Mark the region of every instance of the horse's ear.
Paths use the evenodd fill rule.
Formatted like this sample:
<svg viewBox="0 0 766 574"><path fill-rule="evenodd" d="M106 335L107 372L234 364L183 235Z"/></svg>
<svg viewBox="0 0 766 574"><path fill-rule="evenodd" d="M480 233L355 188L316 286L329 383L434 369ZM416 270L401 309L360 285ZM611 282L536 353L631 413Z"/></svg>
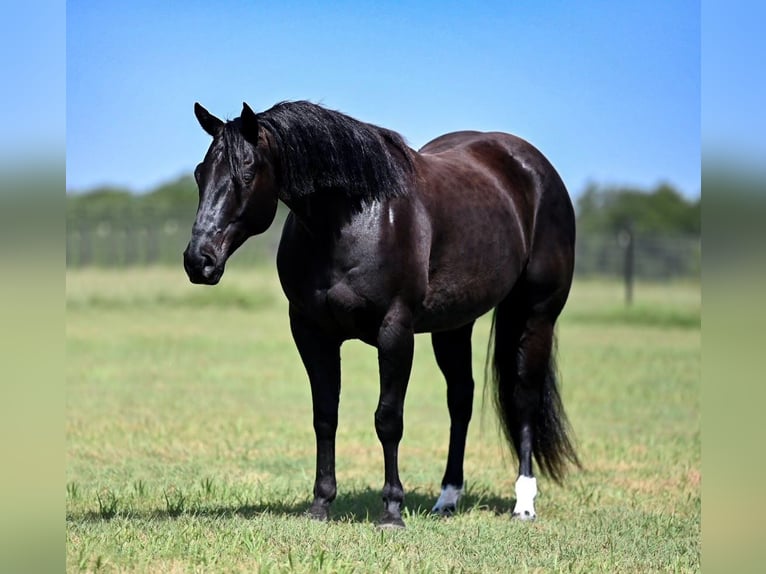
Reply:
<svg viewBox="0 0 766 574"><path fill-rule="evenodd" d="M223 121L209 113L205 108L198 103L195 102L194 109L195 115L203 129L211 136L215 137L224 123Z"/></svg>
<svg viewBox="0 0 766 574"><path fill-rule="evenodd" d="M241 115L241 132L245 140L256 146L258 142L258 120L256 115L247 103L243 102L243 107Z"/></svg>

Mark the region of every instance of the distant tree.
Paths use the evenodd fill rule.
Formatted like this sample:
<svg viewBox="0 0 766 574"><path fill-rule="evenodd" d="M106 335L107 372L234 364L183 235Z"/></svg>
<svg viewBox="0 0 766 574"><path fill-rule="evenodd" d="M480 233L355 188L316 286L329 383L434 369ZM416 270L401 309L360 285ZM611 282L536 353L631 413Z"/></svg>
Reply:
<svg viewBox="0 0 766 574"><path fill-rule="evenodd" d="M185 219L189 219L189 212L193 215L197 206L197 187L192 176L183 176L143 194L137 194L123 188L102 187L83 193L71 193L67 195L67 217L69 221L90 221L119 220L123 222L139 219L152 219L161 220L181 215Z"/></svg>
<svg viewBox="0 0 766 574"><path fill-rule="evenodd" d="M153 211L167 213L189 210L196 211L198 192L196 183L192 176L187 175L165 184L141 196L136 196L145 208Z"/></svg>
<svg viewBox="0 0 766 574"><path fill-rule="evenodd" d="M101 187L82 194L67 194L66 208L68 221L83 219L94 220L110 219L131 214L136 210L135 196L128 190L123 188Z"/></svg>
<svg viewBox="0 0 766 574"><path fill-rule="evenodd" d="M670 185L662 184L649 192L632 188L601 187L590 184L579 197L576 204L578 231L589 233L606 233L613 234L629 226L638 234L662 233L669 234L699 234L701 229L700 214L700 199L688 200Z"/></svg>

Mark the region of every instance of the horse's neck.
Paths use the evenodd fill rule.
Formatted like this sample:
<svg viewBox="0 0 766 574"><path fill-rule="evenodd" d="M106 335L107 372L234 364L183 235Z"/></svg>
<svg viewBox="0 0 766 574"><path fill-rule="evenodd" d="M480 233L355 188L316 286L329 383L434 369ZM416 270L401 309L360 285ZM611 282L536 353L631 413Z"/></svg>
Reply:
<svg viewBox="0 0 766 574"><path fill-rule="evenodd" d="M317 193L298 198L282 200L301 223L306 228L315 234L335 233L352 219L354 215L365 209L365 203L358 200L354 200L331 192Z"/></svg>

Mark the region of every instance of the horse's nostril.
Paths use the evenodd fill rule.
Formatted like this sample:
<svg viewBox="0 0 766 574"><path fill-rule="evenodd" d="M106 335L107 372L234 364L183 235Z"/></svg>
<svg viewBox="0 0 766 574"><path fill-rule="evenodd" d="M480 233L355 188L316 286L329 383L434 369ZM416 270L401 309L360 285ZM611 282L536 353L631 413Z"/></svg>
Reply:
<svg viewBox="0 0 766 574"><path fill-rule="evenodd" d="M201 270L200 270L203 277L208 280L212 278L216 274L217 270L217 261L215 257L210 253L200 252L202 266L201 264Z"/></svg>
<svg viewBox="0 0 766 574"><path fill-rule="evenodd" d="M213 256L209 254L205 253L201 253L203 265L204 268L213 267L215 266L215 260Z"/></svg>

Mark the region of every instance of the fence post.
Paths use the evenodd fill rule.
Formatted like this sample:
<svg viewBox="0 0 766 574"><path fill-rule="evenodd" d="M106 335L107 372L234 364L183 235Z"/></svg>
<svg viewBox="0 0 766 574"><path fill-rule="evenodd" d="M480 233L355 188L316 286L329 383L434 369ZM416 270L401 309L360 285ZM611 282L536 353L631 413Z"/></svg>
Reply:
<svg viewBox="0 0 766 574"><path fill-rule="evenodd" d="M92 256L93 252L91 243L92 239L92 230L88 223L87 223L79 228L80 234L80 242L78 247L79 253L79 260L78 262L80 267L86 267L93 263Z"/></svg>
<svg viewBox="0 0 766 574"><path fill-rule="evenodd" d="M633 299L634 276L635 240L634 232L631 225L627 225L619 234L619 242L623 249L624 261L623 272L625 288L625 302L626 306L631 306Z"/></svg>

